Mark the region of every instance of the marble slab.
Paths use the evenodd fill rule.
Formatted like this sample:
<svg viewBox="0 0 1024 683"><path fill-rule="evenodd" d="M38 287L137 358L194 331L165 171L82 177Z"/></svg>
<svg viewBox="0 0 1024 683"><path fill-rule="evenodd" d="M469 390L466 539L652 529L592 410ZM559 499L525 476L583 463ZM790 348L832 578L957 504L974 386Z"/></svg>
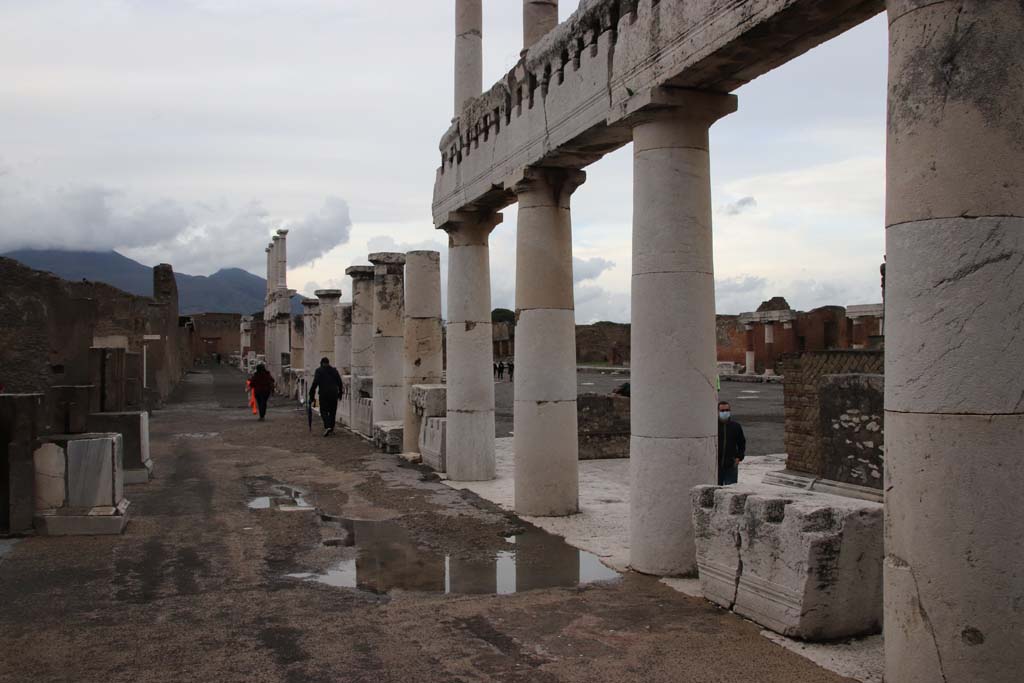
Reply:
<svg viewBox="0 0 1024 683"><path fill-rule="evenodd" d="M33 453L34 468L35 510L39 511L63 508L66 502L66 481L67 467L65 449L59 445L52 443L44 443Z"/></svg>
<svg viewBox="0 0 1024 683"><path fill-rule="evenodd" d="M115 492L115 440L109 437L90 439L78 439L67 442L68 474L68 506L78 508L86 508L116 505Z"/></svg>

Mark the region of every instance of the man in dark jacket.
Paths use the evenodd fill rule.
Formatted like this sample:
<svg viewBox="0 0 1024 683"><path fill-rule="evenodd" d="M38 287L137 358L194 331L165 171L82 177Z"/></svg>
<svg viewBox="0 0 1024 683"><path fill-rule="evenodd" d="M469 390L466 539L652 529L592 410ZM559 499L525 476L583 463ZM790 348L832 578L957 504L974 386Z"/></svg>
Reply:
<svg viewBox="0 0 1024 683"><path fill-rule="evenodd" d="M309 399L311 403L319 388L319 401L321 417L325 428L323 436L328 437L334 430L338 403L342 390L342 379L338 370L331 366L328 358L324 357L320 363L320 367L316 370L309 394Z"/></svg>
<svg viewBox="0 0 1024 683"><path fill-rule="evenodd" d="M718 439L717 443L718 463L718 485L736 484L738 480L738 466L745 456L746 441L741 425L731 419L731 406L726 400L718 403Z"/></svg>

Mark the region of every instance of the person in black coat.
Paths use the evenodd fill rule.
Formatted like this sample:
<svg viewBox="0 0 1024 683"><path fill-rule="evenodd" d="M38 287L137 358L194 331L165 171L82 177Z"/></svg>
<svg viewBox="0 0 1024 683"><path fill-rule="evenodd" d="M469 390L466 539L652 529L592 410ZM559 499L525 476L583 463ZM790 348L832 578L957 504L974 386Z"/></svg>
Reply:
<svg viewBox="0 0 1024 683"><path fill-rule="evenodd" d="M738 480L738 466L745 456L746 441L741 425L731 419L731 406L726 400L718 403L718 439L717 443L718 463L718 485L736 484Z"/></svg>
<svg viewBox="0 0 1024 683"><path fill-rule="evenodd" d="M331 366L328 358L324 357L320 363L320 367L316 370L309 394L309 399L311 403L319 388L319 401L321 417L325 428L323 436L329 436L334 430L338 403L342 390L342 379L337 369Z"/></svg>

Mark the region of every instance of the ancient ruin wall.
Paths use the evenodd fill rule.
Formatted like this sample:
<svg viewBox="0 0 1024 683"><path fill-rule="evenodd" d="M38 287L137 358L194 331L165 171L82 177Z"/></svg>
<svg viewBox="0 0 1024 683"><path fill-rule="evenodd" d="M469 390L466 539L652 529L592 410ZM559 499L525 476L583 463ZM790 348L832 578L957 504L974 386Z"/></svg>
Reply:
<svg viewBox="0 0 1024 683"><path fill-rule="evenodd" d="M155 382L159 398L165 397L180 376L180 359L172 353L166 361L162 346L177 347L177 300L173 305L132 295L102 283L65 281L52 274L31 269L13 260L0 258L0 375L0 383L6 392L45 392L51 386L90 384L93 380L90 349L96 340L107 340L134 353L140 353L146 338L160 335L162 341L151 348L155 351L148 359L149 378Z"/></svg>
<svg viewBox="0 0 1024 683"><path fill-rule="evenodd" d="M785 444L788 469L817 476L825 476L821 405L819 389L821 379L828 375L870 374L879 375L884 374L883 353L879 351L859 350L830 350L784 356L779 365L784 377Z"/></svg>
<svg viewBox="0 0 1024 683"><path fill-rule="evenodd" d="M630 325L625 323L600 322L590 325L576 325L576 348L577 362L581 364L596 363L608 363L614 365L628 365L630 361Z"/></svg>

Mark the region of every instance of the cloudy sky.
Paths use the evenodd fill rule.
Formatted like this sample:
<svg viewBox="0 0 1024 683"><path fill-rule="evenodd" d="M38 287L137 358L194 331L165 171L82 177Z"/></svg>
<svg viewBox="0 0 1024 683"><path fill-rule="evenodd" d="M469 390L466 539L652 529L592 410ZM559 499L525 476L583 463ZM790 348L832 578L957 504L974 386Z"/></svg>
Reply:
<svg viewBox="0 0 1024 683"><path fill-rule="evenodd" d="M445 236L432 228L430 204L439 140L451 117L453 20L451 0L0 0L0 252L18 248L116 249L148 265L170 261L180 273L209 274L223 267L240 267L264 276L266 242L277 227L289 227L290 285L302 292L333 285L350 294L343 268L364 261L367 251L445 247ZM880 16L738 90L740 110L711 129L718 310L724 314L751 310L769 296L784 295L794 307L877 302L883 243L886 27ZM588 168L588 182L573 195L577 321L629 320L631 152L628 146ZM491 84L516 62L521 38L521 0L484 0L485 84ZM513 307L516 210L511 206L491 239L493 305ZM563 19L577 3L561 0Z"/></svg>

